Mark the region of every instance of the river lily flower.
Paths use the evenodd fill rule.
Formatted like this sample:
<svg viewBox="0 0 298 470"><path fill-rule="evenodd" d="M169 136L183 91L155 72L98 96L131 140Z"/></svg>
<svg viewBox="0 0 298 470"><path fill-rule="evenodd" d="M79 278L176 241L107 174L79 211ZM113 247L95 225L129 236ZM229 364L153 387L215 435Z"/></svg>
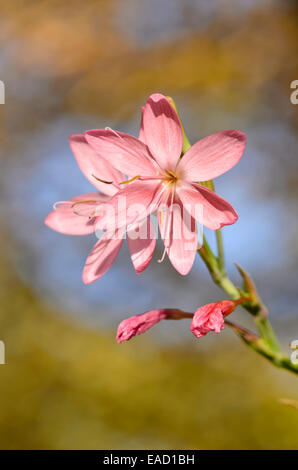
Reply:
<svg viewBox="0 0 298 470"><path fill-rule="evenodd" d="M119 343L127 341L133 337L144 333L151 328L157 323L163 320L176 320L184 318L188 318L193 316L193 314L184 312L180 310L176 309L161 309L159 310L153 310L139 315L133 316L124 320L119 324L117 332L116 341Z"/></svg>
<svg viewBox="0 0 298 470"><path fill-rule="evenodd" d="M45 220L45 224L54 230L64 234L73 235L87 235L95 232L97 223L100 217L96 213L103 203L107 203L120 189L119 183L124 180L124 175L99 156L87 142L83 134L70 136L70 144L79 167L86 177L95 187L98 191L77 196L67 201L62 201L55 204L54 209ZM110 237L108 231L104 233L100 240L95 244L88 257L83 272L83 282L88 284L97 280L110 268L117 256L123 242L124 230L117 230L113 237ZM150 262L155 248L156 236L149 217L134 225L127 234L128 244L132 261L137 273L142 272ZM142 231L144 227L151 237L139 238L135 235L138 231Z"/></svg>
<svg viewBox="0 0 298 470"><path fill-rule="evenodd" d="M193 334L198 338L205 336L208 332L213 331L217 333L224 329L224 318L231 313L232 313L236 306L243 302L245 299L242 298L237 300L224 300L217 302L207 304L197 309L194 315L191 323L190 328Z"/></svg>
<svg viewBox="0 0 298 470"><path fill-rule="evenodd" d="M122 229L137 221L144 219L151 213L158 212L160 232L165 246L164 256L166 251L171 262L178 272L184 275L189 272L194 262L198 241L196 221L210 229L215 230L236 222L238 215L230 204L212 191L199 183L213 179L229 170L240 160L245 148L245 134L236 130L226 130L206 137L196 143L182 156L183 137L181 124L178 115L165 96L153 93L148 99L143 109L141 130L139 140L127 134L109 129L92 130L85 133L86 139L94 150L122 173L129 175L130 179L122 182L121 189L109 202L115 212L116 226L112 222L105 228ZM137 215L129 211L133 205L143 205L143 211ZM126 208L119 201L124 198L126 202Z"/></svg>

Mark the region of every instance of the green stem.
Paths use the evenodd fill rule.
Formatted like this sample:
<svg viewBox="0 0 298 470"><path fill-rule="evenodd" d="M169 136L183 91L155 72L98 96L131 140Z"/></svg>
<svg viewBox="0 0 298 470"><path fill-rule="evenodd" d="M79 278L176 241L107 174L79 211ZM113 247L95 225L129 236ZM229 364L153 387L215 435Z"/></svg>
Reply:
<svg viewBox="0 0 298 470"><path fill-rule="evenodd" d="M217 256L219 269L223 272L225 272L224 250L223 246L223 242L221 229L217 229L215 233L216 233L217 252ZM204 183L204 187L205 186L214 192L215 192L215 190L213 180L209 180L205 182Z"/></svg>
<svg viewBox="0 0 298 470"><path fill-rule="evenodd" d="M245 331L244 329L229 322L229 324L249 347L266 358L276 366L292 372L298 375L298 367L292 363L289 357L285 355L281 349L273 329L267 316L267 309L260 299L258 295L251 295L242 305L248 312L254 316L255 321L260 337L258 338L252 333ZM203 237L203 245L197 251L206 265L214 282L232 298L236 300L243 296L243 290L235 286L226 273L224 259L224 250L221 230L216 230L217 256L215 256L208 243L205 237ZM176 111L181 124L183 135L183 142L182 155L192 146L185 132L178 112L174 100L170 97L167 98ZM213 180L202 183L206 187L214 191ZM241 268L237 266L241 273Z"/></svg>
<svg viewBox="0 0 298 470"><path fill-rule="evenodd" d="M286 355L282 352L273 352L270 348L266 343L263 338L257 336L253 333L229 320L225 320L225 324L232 328L244 343L254 351L261 355L271 362L274 366L285 369L293 373L298 374L298 366L294 365Z"/></svg>
<svg viewBox="0 0 298 470"><path fill-rule="evenodd" d="M216 237L218 253L218 263L219 267L223 272L225 269L224 254L223 243L222 234L220 229L218 230L216 230Z"/></svg>
<svg viewBox="0 0 298 470"><path fill-rule="evenodd" d="M298 367L292 363L288 356L287 356L282 352L276 352L278 351L273 352L270 348L268 348L266 344L262 345L262 340L260 340L259 344L252 343L248 342L243 338L242 338L245 343L252 349L264 357L271 362L274 366L291 372L298 375Z"/></svg>
<svg viewBox="0 0 298 470"><path fill-rule="evenodd" d="M247 340L244 336L240 334L241 339L252 349L266 358L277 367L285 369L298 375L298 366L294 365L281 349L270 322L267 316L263 316L263 312L267 309L260 303L257 307L252 301L247 301L242 305L249 313L253 314L257 328L261 338L259 342L257 343ZM214 282L232 298L236 300L241 297L241 292L228 277L219 267L218 261L211 249L206 239L204 239L204 245L197 251L205 263Z"/></svg>
<svg viewBox="0 0 298 470"><path fill-rule="evenodd" d="M214 282L233 298L235 300L241 297L241 292L232 282L228 277L224 269L220 267L218 258L216 258L209 245L206 238L203 236L203 246L198 250L198 254L200 255L207 267L212 278Z"/></svg>
<svg viewBox="0 0 298 470"><path fill-rule="evenodd" d="M255 322L257 327L260 334L264 339L272 351L280 353L282 351L281 350L280 346L270 322L267 317L264 317L260 315L256 315L255 318Z"/></svg>

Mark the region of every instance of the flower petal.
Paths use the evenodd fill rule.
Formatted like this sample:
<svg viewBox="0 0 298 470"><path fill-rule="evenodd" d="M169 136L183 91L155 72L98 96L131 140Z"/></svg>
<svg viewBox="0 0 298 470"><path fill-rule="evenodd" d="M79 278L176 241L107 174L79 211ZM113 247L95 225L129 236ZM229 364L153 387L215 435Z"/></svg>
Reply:
<svg viewBox="0 0 298 470"><path fill-rule="evenodd" d="M107 200L107 197L98 193L88 193L77 196L59 204L54 210L49 213L45 220L45 224L54 230L64 234L73 235L86 235L94 232L94 225L97 217L91 217L93 212L99 205Z"/></svg>
<svg viewBox="0 0 298 470"><path fill-rule="evenodd" d="M124 175L107 162L99 155L95 151L87 142L85 136L82 134L78 134L70 136L70 145L76 159L79 167L89 181L99 190L105 194L110 195L114 195L118 189L118 183L124 179ZM96 178L109 182L114 184L108 184L101 182Z"/></svg>
<svg viewBox="0 0 298 470"><path fill-rule="evenodd" d="M200 140L187 151L179 163L179 172L181 170L182 178L186 180L196 182L209 180L221 175L232 168L239 161L243 154L245 148L246 140L245 134L236 130L227 130L210 135Z"/></svg>
<svg viewBox="0 0 298 470"><path fill-rule="evenodd" d="M146 218L146 216L155 211L161 195L163 188L161 184L155 180L153 181L136 181L128 184L114 196L104 205L102 207L106 214L101 218L98 224L98 229L105 229L111 231L119 228L123 228L140 221Z"/></svg>
<svg viewBox="0 0 298 470"><path fill-rule="evenodd" d="M211 190L201 185L193 183L193 184L184 183L177 188L177 192L183 204L196 220L201 224L212 230L216 230L226 225L230 225L236 222L238 218L238 215L230 204Z"/></svg>
<svg viewBox="0 0 298 470"><path fill-rule="evenodd" d="M182 275L187 275L193 265L195 258L198 240L197 237L197 227L195 221L186 210L185 212L181 203L175 202L175 203L165 208L166 214L159 212L159 225L162 238L170 260L175 269Z"/></svg>
<svg viewBox="0 0 298 470"><path fill-rule="evenodd" d="M209 304L199 308L195 313L193 319L191 323L190 328L193 334L198 338L205 336L208 332L213 331L217 333L224 329L224 318L221 309L214 304Z"/></svg>
<svg viewBox="0 0 298 470"><path fill-rule="evenodd" d="M224 318L228 315L233 312L237 305L241 304L245 299L241 298L236 300L224 300L204 305L196 310L191 323L190 328L193 334L198 338L205 336L209 331L214 331L217 333L224 329Z"/></svg>
<svg viewBox="0 0 298 470"><path fill-rule="evenodd" d="M85 284L89 284L99 279L102 275L106 273L111 266L115 260L120 250L123 241L122 234L119 233L118 232L114 238L110 238L108 233L105 233L99 241L95 244L88 257L84 268L82 277Z"/></svg>
<svg viewBox="0 0 298 470"><path fill-rule="evenodd" d="M149 215L144 221L140 223L135 225L135 227L127 232L127 240L130 253L132 261L136 271L138 274L142 272L146 269L150 262L152 258L155 248L157 235L154 226L151 221Z"/></svg>
<svg viewBox="0 0 298 470"><path fill-rule="evenodd" d="M147 144L152 154L162 169L172 170L175 169L182 150L183 138L181 124L176 112L167 99L161 94L153 94L148 99L145 105L143 116L143 130L146 144Z"/></svg>
<svg viewBox="0 0 298 470"><path fill-rule="evenodd" d="M143 119L145 107L143 105L141 113L141 121L139 133L138 139L146 145L146 138L144 132L144 122L143 124L144 117Z"/></svg>
<svg viewBox="0 0 298 470"><path fill-rule="evenodd" d="M185 312L178 309L162 309L158 310L152 310L145 313L133 316L126 319L121 322L118 327L116 339L118 343L129 340L134 336L144 333L151 328L157 323L164 319L171 320L180 320L180 319L193 317L192 313Z"/></svg>
<svg viewBox="0 0 298 470"><path fill-rule="evenodd" d="M132 177L138 175L146 176L155 175L157 167L148 150L148 149L144 143L132 136L118 131L100 129L98 130L91 130L85 133L86 139L96 152L116 168L125 174Z"/></svg>
<svg viewBox="0 0 298 470"><path fill-rule="evenodd" d="M119 324L117 332L116 341L119 343L126 341L130 339L134 336L144 333L149 329L153 327L154 325L167 317L167 311L171 309L162 309L160 310L154 310L138 315L130 317L124 320Z"/></svg>

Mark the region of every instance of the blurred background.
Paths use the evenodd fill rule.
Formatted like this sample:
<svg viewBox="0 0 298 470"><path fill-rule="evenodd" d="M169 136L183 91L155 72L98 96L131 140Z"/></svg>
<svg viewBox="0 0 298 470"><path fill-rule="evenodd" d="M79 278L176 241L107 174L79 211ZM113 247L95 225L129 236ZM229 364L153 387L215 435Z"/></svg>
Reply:
<svg viewBox="0 0 298 470"><path fill-rule="evenodd" d="M223 230L229 272L236 283L241 282L232 263L238 262L254 276L285 350L290 354L289 341L298 338L298 307L297 272L298 253L297 222L297 107L290 102L290 83L298 78L297 29L297 1L237 0L51 0L0 0L0 78L6 85L6 104L0 106L0 171L1 191L0 220L0 338L6 345L6 365L0 365L0 448L5 449L192 449L298 449L298 410L280 404L280 398L298 399L298 378L279 370L249 350L227 329L219 335L209 335L199 341L190 334L188 322L165 322L127 343L119 345L114 340L118 323L124 318L155 308L174 307L193 312L199 305L224 297L213 283L199 258L189 276L181 277L167 261L157 264L161 246L147 271L140 276L135 274L125 245L109 272L99 281L89 286L82 284L81 271L96 237L68 237L52 231L42 224L53 203L93 189L77 167L68 144L68 135L88 129L108 126L138 135L141 106L151 92L160 92L174 97L191 142L222 129L236 128L247 133L248 143L244 158L234 169L216 180L216 191L233 204L240 216L238 223ZM240 309L232 317L244 325L254 327ZM206 229L207 238L213 243L213 233Z"/></svg>

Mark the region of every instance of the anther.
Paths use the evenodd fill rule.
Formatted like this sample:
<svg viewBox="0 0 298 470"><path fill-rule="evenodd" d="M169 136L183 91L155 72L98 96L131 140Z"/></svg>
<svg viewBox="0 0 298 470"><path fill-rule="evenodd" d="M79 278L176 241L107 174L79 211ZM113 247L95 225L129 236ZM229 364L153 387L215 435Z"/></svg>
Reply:
<svg viewBox="0 0 298 470"><path fill-rule="evenodd" d="M130 179L123 181L118 184L122 184L120 185L125 184L126 184L134 181L140 178L140 175L136 175L136 176Z"/></svg>
<svg viewBox="0 0 298 470"><path fill-rule="evenodd" d="M92 175L96 180L105 184L113 184L113 181L108 181L101 179L97 177L93 174Z"/></svg>
<svg viewBox="0 0 298 470"><path fill-rule="evenodd" d="M71 207L73 208L74 207L79 204L90 203L94 203L97 201L91 200L79 200L81 201L77 201L73 203Z"/></svg>

